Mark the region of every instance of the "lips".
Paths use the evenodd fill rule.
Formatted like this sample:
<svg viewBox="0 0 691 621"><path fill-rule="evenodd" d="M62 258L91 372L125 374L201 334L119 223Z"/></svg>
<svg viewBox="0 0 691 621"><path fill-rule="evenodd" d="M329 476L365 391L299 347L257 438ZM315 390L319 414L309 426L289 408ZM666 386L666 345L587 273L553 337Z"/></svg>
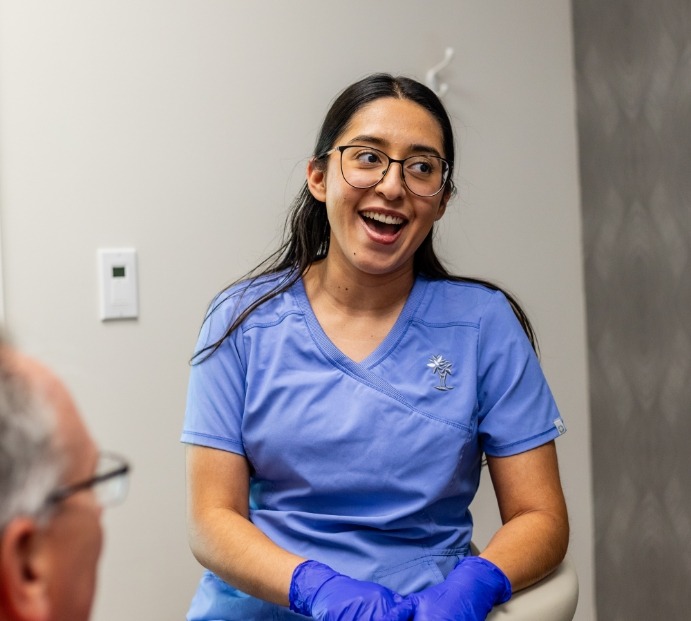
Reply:
<svg viewBox="0 0 691 621"><path fill-rule="evenodd" d="M360 215L368 230L383 241L389 242L394 240L407 221L402 217L379 213L372 211L363 211Z"/></svg>

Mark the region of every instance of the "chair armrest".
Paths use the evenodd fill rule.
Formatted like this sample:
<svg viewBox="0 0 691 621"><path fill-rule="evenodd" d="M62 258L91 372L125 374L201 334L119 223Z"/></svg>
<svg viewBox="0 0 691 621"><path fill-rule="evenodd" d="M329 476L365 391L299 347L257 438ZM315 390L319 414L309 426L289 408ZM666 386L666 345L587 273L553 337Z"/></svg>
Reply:
<svg viewBox="0 0 691 621"><path fill-rule="evenodd" d="M579 589L577 573L568 555L563 561L552 573L533 585L523 590L516 592L508 602L494 608L487 618L487 621L571 621L575 613L578 600Z"/></svg>

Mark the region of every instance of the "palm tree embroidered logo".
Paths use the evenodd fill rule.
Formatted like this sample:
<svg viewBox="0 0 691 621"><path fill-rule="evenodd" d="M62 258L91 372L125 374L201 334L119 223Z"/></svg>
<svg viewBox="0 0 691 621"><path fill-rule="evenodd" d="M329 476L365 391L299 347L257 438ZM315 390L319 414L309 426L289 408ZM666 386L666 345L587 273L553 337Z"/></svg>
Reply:
<svg viewBox="0 0 691 621"><path fill-rule="evenodd" d="M446 382L447 376L451 374L452 363L446 360L440 355L431 357L427 365L427 367L431 368L434 373L439 375L440 382L438 386L435 386L436 389L442 391L447 391L453 389L452 385L447 387Z"/></svg>

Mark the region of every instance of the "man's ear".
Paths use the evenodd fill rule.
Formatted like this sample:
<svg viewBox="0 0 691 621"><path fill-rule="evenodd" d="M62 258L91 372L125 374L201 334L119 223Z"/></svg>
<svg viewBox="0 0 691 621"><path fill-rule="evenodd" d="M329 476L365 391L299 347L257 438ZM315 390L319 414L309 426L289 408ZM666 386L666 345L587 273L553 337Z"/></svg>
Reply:
<svg viewBox="0 0 691 621"><path fill-rule="evenodd" d="M50 611L49 600L49 560L44 534L34 519L25 517L13 519L0 534L0 617L5 610L11 619L19 619L23 621L47 621Z"/></svg>
<svg viewBox="0 0 691 621"><path fill-rule="evenodd" d="M307 170L306 174L308 187L310 192L319 202L326 202L326 172L323 162L318 162L313 158L311 158L307 166Z"/></svg>

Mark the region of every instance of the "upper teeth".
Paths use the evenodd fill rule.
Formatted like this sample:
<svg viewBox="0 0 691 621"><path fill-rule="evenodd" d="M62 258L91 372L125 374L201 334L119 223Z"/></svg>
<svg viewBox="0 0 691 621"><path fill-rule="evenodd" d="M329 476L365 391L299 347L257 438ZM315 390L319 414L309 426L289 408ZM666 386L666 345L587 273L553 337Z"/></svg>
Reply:
<svg viewBox="0 0 691 621"><path fill-rule="evenodd" d="M387 224L399 225L404 223L404 219L399 217L388 215L382 214L375 212L366 211L363 214L364 217Z"/></svg>

